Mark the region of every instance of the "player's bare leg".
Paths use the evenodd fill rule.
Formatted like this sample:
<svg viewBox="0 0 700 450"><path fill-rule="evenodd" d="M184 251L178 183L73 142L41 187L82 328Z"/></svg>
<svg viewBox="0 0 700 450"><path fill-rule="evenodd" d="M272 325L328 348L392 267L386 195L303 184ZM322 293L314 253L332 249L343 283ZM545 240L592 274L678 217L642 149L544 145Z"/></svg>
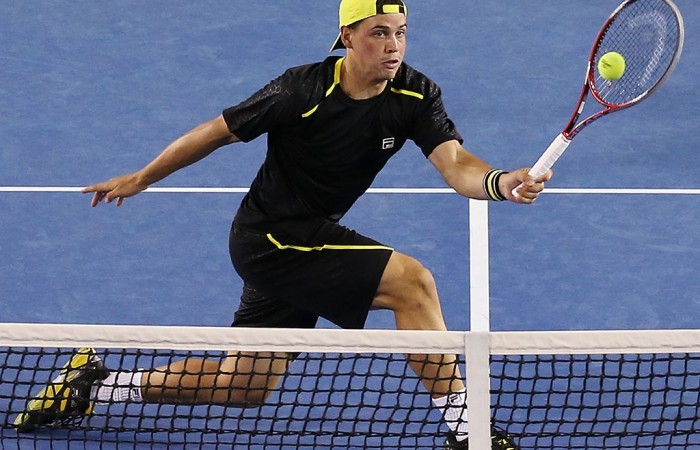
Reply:
<svg viewBox="0 0 700 450"><path fill-rule="evenodd" d="M290 359L288 353L268 353L232 352L224 361L188 358L156 369L144 374L141 385L143 398L145 402L200 404L217 404L251 406L262 404L277 386L282 377L286 374Z"/></svg>
<svg viewBox="0 0 700 450"><path fill-rule="evenodd" d="M431 273L415 259L394 251L383 274L373 305L374 308L390 309L394 312L397 328L404 330L426 330L445 331L447 328L443 317L435 281ZM466 391L455 355L432 354L430 355L407 355L408 363L432 397L436 407L440 409L450 430L450 435L455 442L467 443L468 417L466 403Z"/></svg>
<svg viewBox="0 0 700 450"><path fill-rule="evenodd" d="M431 273L416 260L395 251L391 257L383 275L373 306L377 309L391 309L394 313L398 329L408 330L431 330L442 331L446 329L435 282ZM466 403L466 391L455 355L407 355L408 362L413 371L417 374L425 388L432 394L434 405L441 410L450 429L444 448L456 450L468 449L468 419ZM518 449L506 431L494 428L492 432L492 449Z"/></svg>
<svg viewBox="0 0 700 450"><path fill-rule="evenodd" d="M431 273L416 260L395 251L391 257L382 278L372 308L377 309L389 309L394 312L398 330L432 330L443 331L447 329L443 317L435 282ZM464 389L461 375L454 355L407 355L409 365L420 378L424 386L433 397L441 397Z"/></svg>

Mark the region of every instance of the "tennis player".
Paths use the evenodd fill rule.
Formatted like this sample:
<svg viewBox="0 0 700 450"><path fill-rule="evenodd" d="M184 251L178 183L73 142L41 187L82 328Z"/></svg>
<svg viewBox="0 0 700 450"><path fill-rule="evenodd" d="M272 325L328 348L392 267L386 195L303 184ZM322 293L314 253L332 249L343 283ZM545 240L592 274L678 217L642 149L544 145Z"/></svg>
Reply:
<svg viewBox="0 0 700 450"><path fill-rule="evenodd" d="M508 172L494 169L463 148L461 136L445 110L438 85L404 62L407 42L407 7L402 0L341 0L339 11L340 32L331 50L345 49L345 56L331 56L318 63L291 68L243 102L224 110L221 115L200 125L173 142L142 170L84 188L83 193L93 193L92 207L102 202L120 204L176 171L194 163L223 146L267 135L267 156L235 216L229 242L232 263L245 284L232 326L314 328L320 316L348 330L363 328L370 309L392 310L399 330L446 330L433 275L417 260L339 223L341 219L370 185L389 159L411 139L452 188L464 197L523 203L535 202L552 172L533 180L524 169ZM151 402L206 403L260 405L276 385L295 355L232 352L222 361L186 359L160 368L134 372L106 372L95 352L87 348L77 353L77 361L70 362L53 386L38 397L63 390L82 402L32 402L15 423L24 430L90 411L93 403L127 400ZM448 427L446 448L467 449L468 425L464 384L454 355L409 355L408 362L443 413ZM494 449L517 448L506 432L496 430L493 437ZM510 192L522 182L523 186L517 197Z"/></svg>

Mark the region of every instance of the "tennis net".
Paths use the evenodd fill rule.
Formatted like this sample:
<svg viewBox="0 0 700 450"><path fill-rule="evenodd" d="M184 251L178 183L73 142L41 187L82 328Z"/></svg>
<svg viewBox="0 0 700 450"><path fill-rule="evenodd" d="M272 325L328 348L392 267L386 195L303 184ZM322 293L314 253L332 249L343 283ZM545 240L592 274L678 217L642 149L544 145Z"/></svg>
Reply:
<svg viewBox="0 0 700 450"><path fill-rule="evenodd" d="M0 418L2 448L143 448L368 449L443 448L447 429L440 412L432 406L430 396L406 363L406 354L456 354L464 373L466 361L472 442L490 438L490 422L509 431L522 449L675 449L700 448L700 330L657 331L492 333L361 330L285 330L23 324L0 324ZM232 348L240 351L300 353L262 406L196 405L126 402L95 405L93 413L81 421L19 433L13 424L30 399L55 378L77 348L94 347L108 370L150 368L189 358L223 359Z"/></svg>

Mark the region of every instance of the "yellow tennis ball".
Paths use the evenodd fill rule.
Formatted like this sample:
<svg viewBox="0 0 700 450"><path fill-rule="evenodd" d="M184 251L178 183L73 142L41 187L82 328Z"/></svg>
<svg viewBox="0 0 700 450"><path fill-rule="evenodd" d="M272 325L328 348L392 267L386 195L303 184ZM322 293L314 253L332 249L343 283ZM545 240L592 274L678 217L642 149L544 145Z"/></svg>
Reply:
<svg viewBox="0 0 700 450"><path fill-rule="evenodd" d="M600 74L605 80L612 81L620 79L624 74L626 67L626 62L624 57L620 53L614 52L608 52L601 57L598 63L598 69Z"/></svg>

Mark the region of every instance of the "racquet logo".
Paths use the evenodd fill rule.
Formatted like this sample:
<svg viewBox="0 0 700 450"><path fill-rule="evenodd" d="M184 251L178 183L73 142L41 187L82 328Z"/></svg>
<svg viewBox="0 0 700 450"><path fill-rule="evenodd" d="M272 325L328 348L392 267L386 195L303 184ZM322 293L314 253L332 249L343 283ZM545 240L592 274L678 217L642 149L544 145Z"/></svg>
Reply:
<svg viewBox="0 0 700 450"><path fill-rule="evenodd" d="M656 45L643 74L640 84L646 85L653 76L663 57L666 47L666 36L668 33L668 24L666 18L657 11L653 11L648 14L639 17L632 21L631 28L643 27L654 30L656 34Z"/></svg>

